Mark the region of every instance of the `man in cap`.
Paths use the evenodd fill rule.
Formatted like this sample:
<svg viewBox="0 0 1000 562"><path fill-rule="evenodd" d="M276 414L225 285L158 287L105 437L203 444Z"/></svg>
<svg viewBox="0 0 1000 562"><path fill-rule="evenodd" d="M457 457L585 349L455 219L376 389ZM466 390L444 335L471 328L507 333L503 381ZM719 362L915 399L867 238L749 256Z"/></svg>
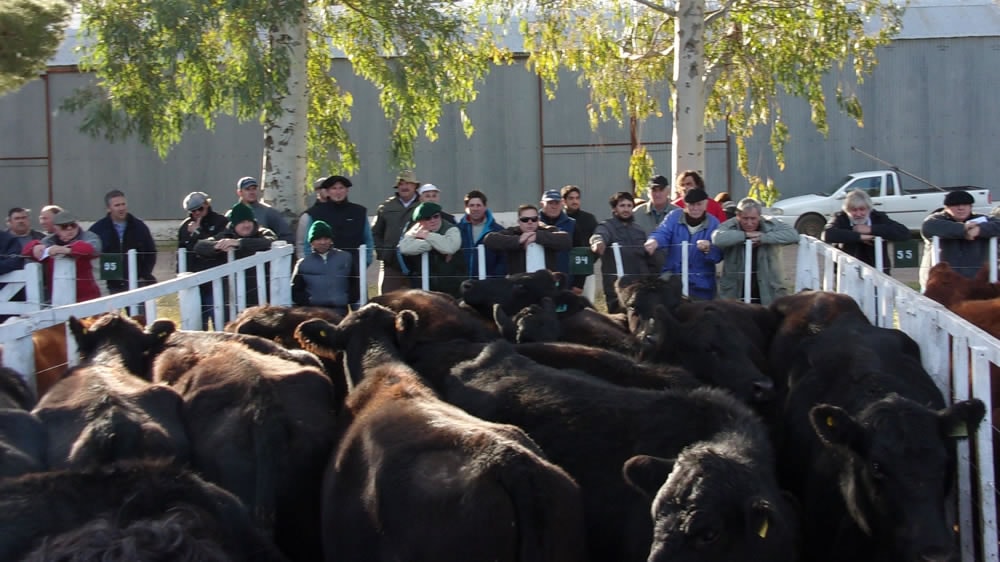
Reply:
<svg viewBox="0 0 1000 562"><path fill-rule="evenodd" d="M24 256L42 263L45 271L45 283L47 295L51 303L52 280L54 265L52 257L70 257L75 260L76 270L76 301L80 302L100 297L100 290L94 277L92 261L102 253L102 241L93 231L84 231L73 213L63 210L52 219L56 232L40 240L31 241L23 250Z"/></svg>
<svg viewBox="0 0 1000 562"><path fill-rule="evenodd" d="M288 220L276 209L260 200L260 188L256 179L247 175L237 180L237 195L240 202L253 210L256 222L260 226L275 232L279 239L291 244L295 243L294 234Z"/></svg>
<svg viewBox="0 0 1000 562"><path fill-rule="evenodd" d="M314 209L317 204L323 203L329 201L329 191L324 184L326 177L321 177L313 182L313 189L315 197L315 203L300 215L296 227L296 253L300 258L311 252L311 247L308 241L308 235L309 229L313 221L310 211Z"/></svg>
<svg viewBox="0 0 1000 562"><path fill-rule="evenodd" d="M682 208L685 206L685 196L688 191L695 190L699 190L706 191L707 194L705 181L697 171L691 170L686 170L677 175L675 186L677 193L677 198L673 204ZM729 219L721 203L709 197L707 201L707 212L718 219L720 223Z"/></svg>
<svg viewBox="0 0 1000 562"><path fill-rule="evenodd" d="M334 248L334 233L330 225L322 220L316 220L311 223L307 236L311 249L310 253L297 261L292 277L292 297L294 304L301 306L317 306L330 308L342 315L346 315L349 302L349 289L352 258L347 252Z"/></svg>
<svg viewBox="0 0 1000 562"><path fill-rule="evenodd" d="M361 293L360 280L360 272L372 263L374 255L374 242L371 227L368 221L366 207L349 201L348 196L352 183L349 178L339 175L330 175L317 184L317 202L307 210L300 220L300 231L304 222L310 225L313 221L320 220L324 221L332 231L332 238L339 249L347 253L351 260L348 291L351 305L355 307L359 306ZM362 244L366 246L365 262L362 269L359 257L359 248ZM312 252L312 245L303 249L303 257Z"/></svg>
<svg viewBox="0 0 1000 562"><path fill-rule="evenodd" d="M467 267L459 252L462 243L461 232L455 225L443 220L441 207L436 202L422 202L413 210L413 226L407 229L399 243L400 262L405 272L409 274L414 287L420 288L422 265L421 255L427 253L429 270L430 290L444 292L457 297L460 284L466 279Z"/></svg>
<svg viewBox="0 0 1000 562"><path fill-rule="evenodd" d="M597 226L597 220L594 215L581 209L581 192L579 187L575 185L565 185L560 191L566 214L575 221L573 236L573 244L575 248L590 247L589 241ZM588 275L575 275L571 287L576 294L581 294Z"/></svg>
<svg viewBox="0 0 1000 562"><path fill-rule="evenodd" d="M7 232L14 236L17 240L19 244L18 253L32 240L40 240L46 235L31 228L30 210L19 207L13 207L8 211L7 224Z"/></svg>
<svg viewBox="0 0 1000 562"><path fill-rule="evenodd" d="M200 256L194 251L197 241L214 237L225 230L228 222L227 218L212 209L210 196L203 192L191 192L182 200L182 206L189 216L182 222L178 230L178 249L185 249L186 259L186 271L193 272L199 272L223 263L226 259L208 259ZM198 286L201 297L203 330L209 330L208 322L212 315L214 301L213 296L212 285L209 281Z"/></svg>
<svg viewBox="0 0 1000 562"><path fill-rule="evenodd" d="M568 234L571 240L575 240L575 220L571 218L564 212L562 196L558 190L551 189L543 192L540 203L539 216L541 223L554 227ZM557 257L557 270L567 275L571 285L573 280L569 270L569 250L560 252Z"/></svg>
<svg viewBox="0 0 1000 562"><path fill-rule="evenodd" d="M143 221L129 213L125 193L116 189L107 193L104 198L108 212L106 216L93 224L89 230L101 238L102 254L120 254L122 268L122 279L106 279L107 290L111 293L127 292L129 274L128 261L125 255L131 249L137 250L137 274L140 288L157 282L153 274L157 258L157 249L149 229Z"/></svg>
<svg viewBox="0 0 1000 562"><path fill-rule="evenodd" d="M440 190L435 184L427 183L421 186L417 191L419 202L432 202L441 205L440 198ZM457 224L454 216L442 211L442 219L453 224Z"/></svg>
<svg viewBox="0 0 1000 562"><path fill-rule="evenodd" d="M271 244L278 239L275 233L269 229L258 225L253 208L238 202L228 212L229 221L226 230L212 237L197 241L193 249L199 256L208 260L214 260L225 263L229 249L234 251L236 259L247 257L261 251L265 251L271 248ZM255 268L244 271L246 291L246 306L259 305Z"/></svg>
<svg viewBox="0 0 1000 562"><path fill-rule="evenodd" d="M645 232L647 236L657 228L671 211L679 208L670 202L669 180L664 175L657 175L650 182L648 189L648 201L635 207L633 213L635 224ZM663 269L665 254L661 252L655 252L652 257L654 264L653 271L659 271Z"/></svg>
<svg viewBox="0 0 1000 562"><path fill-rule="evenodd" d="M396 249L402 236L404 226L410 222L413 211L418 203L417 191L419 183L414 172L410 170L404 170L399 174L395 188L396 194L386 200L377 208L375 221L372 227L376 256L382 263L380 274L380 295L396 290L410 288L409 278L402 271Z"/></svg>
<svg viewBox="0 0 1000 562"><path fill-rule="evenodd" d="M921 234L925 242L925 250L922 257L920 272L921 287L925 286L930 267L933 250L933 237L937 236L940 240L938 261L947 263L956 271L967 278L974 278L977 272L988 261L990 238L1000 236L1000 219L973 213L974 197L966 191L956 190L946 194L944 198L944 210L933 213L924 220L921 227Z"/></svg>
<svg viewBox="0 0 1000 562"><path fill-rule="evenodd" d="M661 276L681 275L683 271L683 258L682 243L687 242L691 245L688 250L689 297L700 300L714 299L716 291L716 266L722 259L722 251L711 243L712 235L719 225L718 218L706 213L708 197L704 189L693 189L686 193L684 198L685 208L672 211L650 235L644 244L647 253L666 252L665 263L661 272Z"/></svg>

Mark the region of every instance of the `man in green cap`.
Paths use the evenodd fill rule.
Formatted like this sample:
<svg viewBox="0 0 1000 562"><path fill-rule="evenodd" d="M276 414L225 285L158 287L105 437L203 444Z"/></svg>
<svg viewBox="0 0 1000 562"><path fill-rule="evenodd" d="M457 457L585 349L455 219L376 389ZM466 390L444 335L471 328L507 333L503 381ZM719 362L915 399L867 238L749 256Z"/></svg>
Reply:
<svg viewBox="0 0 1000 562"><path fill-rule="evenodd" d="M310 226L307 239L312 251L297 261L293 274L292 285L292 297L294 305L305 306L319 306L329 308L346 316L349 299L348 287L353 259L349 253L333 247L334 242L332 229L329 224L321 220L315 220Z"/></svg>
<svg viewBox="0 0 1000 562"><path fill-rule="evenodd" d="M229 221L227 228L216 236L198 241L194 248L195 253L208 260L213 260L218 264L226 263L228 250L234 250L236 259L250 256L260 251L270 250L272 242L279 240L277 236L272 230L258 225L253 209L241 203L236 203L228 213ZM244 271L247 295L246 306L252 306L259 304L255 268ZM228 305L229 298L227 294L226 300Z"/></svg>
<svg viewBox="0 0 1000 562"><path fill-rule="evenodd" d="M453 224L442 219L442 207L435 202L422 202L413 211L413 225L407 229L399 243L400 262L406 274L410 275L414 287L420 287L422 254L429 253L429 264L430 290L444 292L457 297L460 284L467 276L467 270L464 260L455 254L461 249L461 231Z"/></svg>

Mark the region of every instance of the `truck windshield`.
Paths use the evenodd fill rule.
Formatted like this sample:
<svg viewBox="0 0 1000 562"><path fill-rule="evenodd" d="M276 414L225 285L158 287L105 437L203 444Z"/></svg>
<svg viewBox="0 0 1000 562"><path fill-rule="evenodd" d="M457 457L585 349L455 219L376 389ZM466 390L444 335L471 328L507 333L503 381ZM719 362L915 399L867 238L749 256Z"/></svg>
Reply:
<svg viewBox="0 0 1000 562"><path fill-rule="evenodd" d="M842 186L849 183L853 178L853 176L849 175L843 178L826 189L816 193L816 195L825 196L831 196Z"/></svg>

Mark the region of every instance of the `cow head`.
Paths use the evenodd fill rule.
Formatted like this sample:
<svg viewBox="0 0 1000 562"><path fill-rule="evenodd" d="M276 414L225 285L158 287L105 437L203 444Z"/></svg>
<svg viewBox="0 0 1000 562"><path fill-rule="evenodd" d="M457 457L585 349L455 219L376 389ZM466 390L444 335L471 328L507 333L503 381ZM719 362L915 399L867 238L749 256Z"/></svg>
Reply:
<svg viewBox="0 0 1000 562"><path fill-rule="evenodd" d="M985 414L985 407L980 400L961 401L937 412L905 398L893 394L871 404L855 417L839 407L821 403L810 410L810 423L823 444L836 452L835 457L844 461L839 467L841 494L854 521L881 549L892 553L892 559L910 562L957 561L953 537L944 512L945 498L951 487L955 464L953 435L973 433Z"/></svg>
<svg viewBox="0 0 1000 562"><path fill-rule="evenodd" d="M758 368L761 353L741 330L735 327L725 315L716 310L706 309L700 315L685 322L678 321L663 305L656 307L655 316L641 325L637 334L641 343L640 359L683 367L704 384L730 390L736 397L750 404L766 404L774 399L774 382Z"/></svg>
<svg viewBox="0 0 1000 562"><path fill-rule="evenodd" d="M970 300L986 300L1000 297L1000 284L990 283L988 277L988 269L984 266L977 274L975 278L968 278L957 272L946 262L940 262L932 267L929 271L924 293L925 296L949 308L963 301Z"/></svg>
<svg viewBox="0 0 1000 562"><path fill-rule="evenodd" d="M414 344L418 318L415 312L407 310L397 313L381 305L370 303L346 316L338 325L319 319L309 320L300 324L295 331L295 337L303 348L320 356L332 359L337 358L339 353L343 353L342 360L346 371L353 385L359 383L367 367L386 361L401 360Z"/></svg>
<svg viewBox="0 0 1000 562"><path fill-rule="evenodd" d="M93 321L81 320L71 316L67 321L76 342L81 361L101 362L106 359L118 359L131 374L147 379L151 376L149 370L150 362L162 349L168 338L176 330L176 326L171 320L158 320L145 330L141 324L123 315L115 314L106 314Z"/></svg>
<svg viewBox="0 0 1000 562"><path fill-rule="evenodd" d="M615 289L622 307L626 312L629 330L633 333L638 333L641 325L654 317L657 306L663 306L668 311L672 311L683 302L688 301L682 294L682 285L680 277L674 276L666 280L656 277L631 277L627 276L615 281Z"/></svg>
<svg viewBox="0 0 1000 562"><path fill-rule="evenodd" d="M547 270L539 270L534 272L514 274L504 278L494 278L467 280L461 284L460 293L462 301L488 318L492 316L493 305L500 305L510 317L526 306L539 303L543 297L553 296L567 286L565 275Z"/></svg>
<svg viewBox="0 0 1000 562"><path fill-rule="evenodd" d="M623 469L625 479L629 484L652 500L651 511L654 527L648 562L699 561L796 561L797 520L790 503L778 487L773 474L765 474L741 452L731 451L717 443L700 443L685 448L676 459L671 460L643 455L633 457L626 462Z"/></svg>

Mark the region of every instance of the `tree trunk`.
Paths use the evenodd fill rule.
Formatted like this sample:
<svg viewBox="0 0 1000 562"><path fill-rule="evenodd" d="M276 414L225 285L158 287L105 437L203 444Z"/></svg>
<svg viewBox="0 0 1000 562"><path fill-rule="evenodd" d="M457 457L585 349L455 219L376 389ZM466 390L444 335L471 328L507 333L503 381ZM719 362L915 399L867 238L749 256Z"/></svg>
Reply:
<svg viewBox="0 0 1000 562"><path fill-rule="evenodd" d="M678 16L675 28L672 108L673 112L672 161L673 179L684 170L696 170L704 177L705 160L704 155L705 92L704 74L705 70L704 35L705 0L679 0L677 12Z"/></svg>
<svg viewBox="0 0 1000 562"><path fill-rule="evenodd" d="M290 64L286 95L279 100L282 110L280 116L264 115L264 142L261 186L263 190L262 198L285 215L286 219L292 224L305 209L306 195L308 108L308 82L306 65L307 51L306 22L304 16L296 24L278 27L269 33L273 45L283 45L289 50Z"/></svg>

